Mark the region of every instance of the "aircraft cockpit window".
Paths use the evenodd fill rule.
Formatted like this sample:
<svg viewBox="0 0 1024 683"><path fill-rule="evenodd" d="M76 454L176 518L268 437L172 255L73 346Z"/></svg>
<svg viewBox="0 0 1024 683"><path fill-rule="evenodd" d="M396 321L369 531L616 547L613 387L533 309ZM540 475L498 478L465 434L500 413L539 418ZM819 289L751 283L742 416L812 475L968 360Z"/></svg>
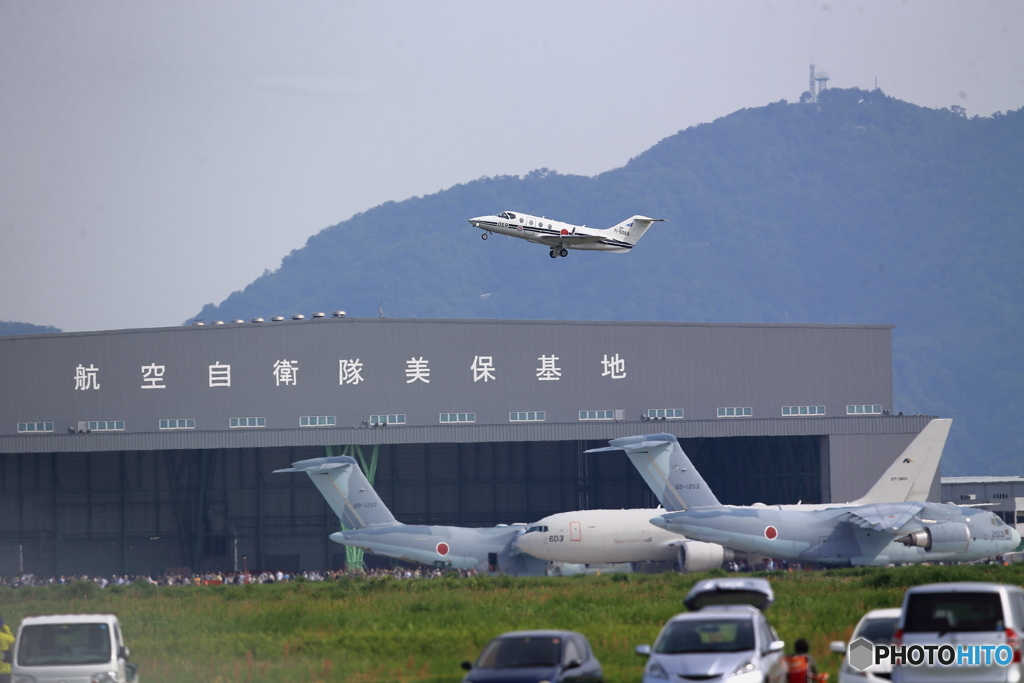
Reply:
<svg viewBox="0 0 1024 683"><path fill-rule="evenodd" d="M504 212L499 215L499 217L507 219L515 219L516 215L510 212Z"/></svg>
<svg viewBox="0 0 1024 683"><path fill-rule="evenodd" d="M534 526L528 528L525 533L538 532L547 532L549 527L542 525L538 525Z"/></svg>

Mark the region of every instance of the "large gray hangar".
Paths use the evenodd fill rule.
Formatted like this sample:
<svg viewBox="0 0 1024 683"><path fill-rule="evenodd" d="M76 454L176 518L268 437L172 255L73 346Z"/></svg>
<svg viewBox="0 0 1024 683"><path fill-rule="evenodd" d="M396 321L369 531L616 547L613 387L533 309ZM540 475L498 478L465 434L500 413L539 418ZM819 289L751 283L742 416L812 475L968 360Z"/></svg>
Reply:
<svg viewBox="0 0 1024 683"><path fill-rule="evenodd" d="M199 569L338 567L344 553L325 539L338 523L308 481L269 474L295 460L344 452L362 455L383 499L402 522L475 526L532 521L549 514L571 509L655 506L650 494L624 456L582 452L619 436L666 431L675 434L724 503L843 501L860 496L931 418L892 414L891 325L727 324L379 319L333 318L0 338L0 573L152 573L172 566Z"/></svg>

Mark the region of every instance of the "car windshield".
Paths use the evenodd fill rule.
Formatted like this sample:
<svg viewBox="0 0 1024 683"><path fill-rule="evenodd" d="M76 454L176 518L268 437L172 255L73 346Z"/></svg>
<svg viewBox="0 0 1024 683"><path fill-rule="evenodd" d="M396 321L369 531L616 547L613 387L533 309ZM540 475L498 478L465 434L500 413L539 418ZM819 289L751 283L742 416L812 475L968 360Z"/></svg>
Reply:
<svg viewBox="0 0 1024 683"><path fill-rule="evenodd" d="M488 669L527 667L556 666L561 660L561 637L513 637L495 639L485 648L475 667Z"/></svg>
<svg viewBox="0 0 1024 683"><path fill-rule="evenodd" d="M27 625L23 627L18 640L17 662L21 666L73 665L106 663L111 660L111 642L108 625L104 623L77 623L65 624Z"/></svg>
<svg viewBox="0 0 1024 683"><path fill-rule="evenodd" d="M880 644L885 645L891 642L898 618L892 617L890 618L876 618L866 619L862 624L860 629L855 635L854 639L863 637L876 644Z"/></svg>
<svg viewBox="0 0 1024 683"><path fill-rule="evenodd" d="M683 620L670 623L665 629L655 645L655 652L667 654L701 653L712 652L734 652L752 650L756 647L752 620L722 619L709 619L698 620Z"/></svg>
<svg viewBox="0 0 1024 683"><path fill-rule="evenodd" d="M978 632L999 631L1005 629L1000 594L993 592L983 592L931 593L923 592L911 594L908 599L904 628L904 632L933 632L944 633L953 631L966 632Z"/></svg>

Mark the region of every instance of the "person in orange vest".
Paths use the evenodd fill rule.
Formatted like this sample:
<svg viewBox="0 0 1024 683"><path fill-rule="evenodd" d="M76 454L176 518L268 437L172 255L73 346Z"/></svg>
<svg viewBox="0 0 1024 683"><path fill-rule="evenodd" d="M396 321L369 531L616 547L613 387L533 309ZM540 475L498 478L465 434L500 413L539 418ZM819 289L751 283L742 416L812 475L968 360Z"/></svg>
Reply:
<svg viewBox="0 0 1024 683"><path fill-rule="evenodd" d="M802 638L796 641L794 645L795 654L786 657L788 668L788 683L810 683L816 680L820 680L817 675L816 667L812 657L809 654L809 646L806 640Z"/></svg>

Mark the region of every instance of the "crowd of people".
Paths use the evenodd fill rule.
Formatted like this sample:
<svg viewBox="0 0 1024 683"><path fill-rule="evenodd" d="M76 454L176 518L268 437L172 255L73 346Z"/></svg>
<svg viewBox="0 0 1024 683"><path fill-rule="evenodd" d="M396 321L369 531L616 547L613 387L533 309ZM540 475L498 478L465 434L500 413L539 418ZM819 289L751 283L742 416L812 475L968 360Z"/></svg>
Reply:
<svg viewBox="0 0 1024 683"><path fill-rule="evenodd" d="M32 586L67 585L82 581L93 582L102 589L112 585L126 586L141 582L157 586L230 585L287 583L298 580L314 582L337 580L342 577L386 577L398 579L427 578L439 578L451 573L464 578L476 575L476 570L456 570L424 567L418 568L394 567L390 568L369 568L348 570L287 572L283 571L241 572L209 572L198 574L180 570L171 570L155 578L149 575L113 575L109 576L63 575L52 577L40 577L33 574L25 574L17 576L0 576L0 586L15 587Z"/></svg>

